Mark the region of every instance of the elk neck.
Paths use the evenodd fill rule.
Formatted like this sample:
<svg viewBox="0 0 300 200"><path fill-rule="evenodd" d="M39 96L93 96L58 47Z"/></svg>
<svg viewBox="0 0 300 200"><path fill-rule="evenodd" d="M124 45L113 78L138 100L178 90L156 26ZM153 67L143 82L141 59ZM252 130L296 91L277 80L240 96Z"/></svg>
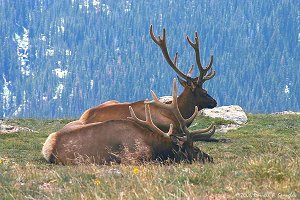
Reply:
<svg viewBox="0 0 300 200"><path fill-rule="evenodd" d="M196 103L194 95L190 88L186 87L185 87L182 93L179 95L178 100L178 107L180 111L180 112L184 118L188 118L191 117L195 110Z"/></svg>

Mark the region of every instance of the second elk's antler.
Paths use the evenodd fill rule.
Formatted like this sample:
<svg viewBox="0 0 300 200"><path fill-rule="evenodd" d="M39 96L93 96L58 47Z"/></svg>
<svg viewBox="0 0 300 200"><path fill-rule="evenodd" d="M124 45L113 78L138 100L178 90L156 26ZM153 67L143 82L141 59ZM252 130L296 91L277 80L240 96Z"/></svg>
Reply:
<svg viewBox="0 0 300 200"><path fill-rule="evenodd" d="M212 123L208 128L191 131L188 130L187 125L193 122L198 113L198 109L195 105L195 110L193 114L190 118L187 119L183 118L178 107L177 98L177 92L176 79L174 79L173 82L173 87L172 96L173 100L171 104L167 104L160 102L156 94L152 91L151 92L153 99L152 101L145 101L146 104L154 104L157 106L171 111L178 121L180 125L181 130L183 137L180 137L184 140L188 142L192 142L200 140L204 138L211 137L215 132L215 127Z"/></svg>
<svg viewBox="0 0 300 200"><path fill-rule="evenodd" d="M172 150L169 158L174 159L178 161L188 161L190 162L198 160L205 162L207 160L212 163L213 159L209 155L203 152L198 148L193 146L193 142L200 140L204 137L209 137L214 134L215 130L215 126L213 125L205 129L201 129L192 131L187 130L187 125L191 123L194 120L198 113L198 109L196 106L194 113L190 118L186 119L182 116L178 107L177 94L176 79L174 79L173 84L173 93L172 91L173 100L171 104L165 104L159 101L155 93L151 91L153 97L153 101L145 101L145 107L146 121L142 120L137 117L132 107L129 107L131 117L128 117L140 125L149 129L160 138L166 138L165 146L169 145L167 141L171 141L175 142L175 146L173 146L174 149ZM149 104L154 104L157 106L169 110L173 114L180 125L180 135L174 135L173 128L173 124L171 124L168 133L164 132L155 125L152 120ZM172 140L172 136L178 139ZM162 152L162 154L169 154L166 152Z"/></svg>
<svg viewBox="0 0 300 200"><path fill-rule="evenodd" d="M133 120L139 124L143 126L145 126L149 129L155 133L156 133L163 137L167 138L171 137L170 136L173 132L173 124L170 124L170 127L168 133L163 132L161 129L160 129L154 124L151 116L150 107L149 105L145 105L145 110L146 120L144 121L138 118L137 117L132 107L130 105L129 108L131 117L128 117L128 118Z"/></svg>

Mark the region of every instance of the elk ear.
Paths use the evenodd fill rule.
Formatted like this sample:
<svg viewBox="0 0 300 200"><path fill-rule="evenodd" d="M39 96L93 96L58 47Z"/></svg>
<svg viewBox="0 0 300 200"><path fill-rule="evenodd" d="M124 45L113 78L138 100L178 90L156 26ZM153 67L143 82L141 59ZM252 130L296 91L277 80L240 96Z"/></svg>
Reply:
<svg viewBox="0 0 300 200"><path fill-rule="evenodd" d="M191 82L191 86L190 87L193 92L194 92L196 88L196 84L193 82Z"/></svg>
<svg viewBox="0 0 300 200"><path fill-rule="evenodd" d="M178 79L180 84L184 87L186 87L188 85L186 81L182 79L178 76L177 77Z"/></svg>

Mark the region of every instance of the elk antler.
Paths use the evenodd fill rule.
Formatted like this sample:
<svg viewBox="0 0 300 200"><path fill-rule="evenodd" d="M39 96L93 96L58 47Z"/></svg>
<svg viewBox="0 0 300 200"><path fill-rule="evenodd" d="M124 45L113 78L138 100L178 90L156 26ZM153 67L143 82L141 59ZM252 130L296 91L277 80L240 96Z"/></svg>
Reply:
<svg viewBox="0 0 300 200"><path fill-rule="evenodd" d="M182 72L178 67L177 65L178 53L179 52L176 52L174 60L174 63L172 60L169 55L166 43L166 31L164 27L163 32L162 39L161 36L155 37L154 33L153 32L153 27L151 23L150 28L150 35L153 41L160 47L165 58L168 63L174 70L178 75L186 80L190 79L190 77Z"/></svg>
<svg viewBox="0 0 300 200"><path fill-rule="evenodd" d="M187 74L188 77L191 77L193 72L194 66L195 65L192 65Z"/></svg>
<svg viewBox="0 0 300 200"><path fill-rule="evenodd" d="M168 63L174 70L178 75L188 81L189 80L194 80L196 79L198 84L202 86L205 81L210 79L214 77L215 75L215 70L212 70L213 58L213 56L211 55L209 64L204 68L201 63L200 54L200 45L199 41L198 34L199 33L195 32L195 43L193 43L189 36L186 36L188 42L193 48L195 52L196 56L196 61L198 68L200 72L200 75L196 78L191 78L191 74L192 70L189 71L188 74L184 74L177 66L178 52L176 52L175 57L173 62L171 58L170 58L167 47L166 42L166 31L164 27L163 32L162 38L161 36L155 37L154 33L153 32L153 27L154 26L150 25L150 35L153 41L160 47L165 58Z"/></svg>
<svg viewBox="0 0 300 200"><path fill-rule="evenodd" d="M200 52L200 45L199 41L198 34L199 33L195 32L195 43L193 43L189 37L190 36L186 36L188 42L193 48L195 52L196 56L196 61L198 68L200 72L200 74L198 77L198 82L201 86L206 80L208 80L214 77L215 75L215 70L212 70L213 58L213 57L211 54L210 61L207 67L203 68L202 63L201 65ZM209 74L206 73L210 70Z"/></svg>
<svg viewBox="0 0 300 200"><path fill-rule="evenodd" d="M166 133L159 129L153 122L150 111L150 107L149 105L145 105L145 108L146 120L144 121L138 118L137 117L132 107L130 106L129 105L129 109L131 117L127 117L130 119L132 119L139 124L144 125L154 132L154 133L158 133L164 137L169 138L170 136L173 132L173 124L170 124L170 127L168 133Z"/></svg>
<svg viewBox="0 0 300 200"><path fill-rule="evenodd" d="M195 110L193 114L190 118L186 119L183 118L180 112L178 107L177 96L177 92L176 79L174 79L173 82L173 86L172 97L173 99L171 103L169 104L162 103L157 96L154 91L151 90L151 94L153 98L153 101L145 101L146 104L154 104L159 107L165 109L170 110L175 116L178 121L179 121L180 125L185 126L188 124L192 123L192 122L198 113L198 109L196 105L195 108Z"/></svg>
<svg viewBox="0 0 300 200"><path fill-rule="evenodd" d="M152 90L151 92L153 99L152 101L145 101L145 104L154 104L159 107L165 109L170 110L174 115L178 121L182 130L186 137L187 138L182 137L187 141L191 142L200 140L200 139L209 137L213 135L215 131L215 126L213 125L205 129L201 129L192 131L187 130L187 125L191 123L197 115L198 114L198 110L197 106L195 106L195 110L193 114L190 118L186 119L183 118L178 107L177 96L177 92L176 79L174 79L173 82L173 89L172 94L173 100L171 104L167 104L160 102L158 98L154 92ZM206 134L204 134L206 132L210 132Z"/></svg>

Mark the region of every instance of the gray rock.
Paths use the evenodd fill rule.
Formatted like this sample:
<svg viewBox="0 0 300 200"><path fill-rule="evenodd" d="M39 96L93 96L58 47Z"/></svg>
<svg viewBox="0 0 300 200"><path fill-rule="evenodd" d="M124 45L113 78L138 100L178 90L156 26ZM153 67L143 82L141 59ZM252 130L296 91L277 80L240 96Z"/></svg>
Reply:
<svg viewBox="0 0 300 200"><path fill-rule="evenodd" d="M218 107L211 109L203 109L199 112L201 116L206 116L214 118L221 118L227 120L233 121L235 123L239 125L245 124L247 121L247 116L246 114L240 106L236 105L233 105L229 106L224 106Z"/></svg>
<svg viewBox="0 0 300 200"><path fill-rule="evenodd" d="M164 103L169 102L173 100L172 96L161 96L163 97L159 97L159 101L160 101Z"/></svg>

